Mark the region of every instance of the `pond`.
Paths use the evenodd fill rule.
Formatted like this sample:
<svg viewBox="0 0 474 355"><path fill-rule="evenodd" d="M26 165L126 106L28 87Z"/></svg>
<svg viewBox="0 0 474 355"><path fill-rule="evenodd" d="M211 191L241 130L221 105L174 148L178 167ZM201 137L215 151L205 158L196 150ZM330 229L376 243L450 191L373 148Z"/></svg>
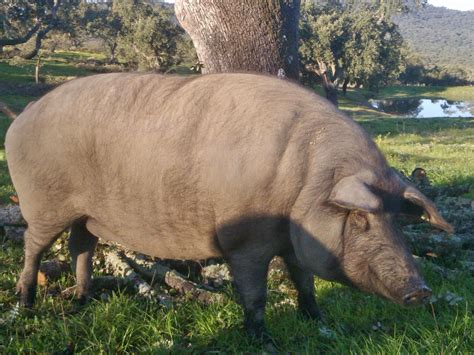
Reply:
<svg viewBox="0 0 474 355"><path fill-rule="evenodd" d="M451 101L443 99L386 99L384 100L370 100L369 102L372 107L380 111L405 117L423 118L436 117L474 117L474 102L460 101Z"/></svg>

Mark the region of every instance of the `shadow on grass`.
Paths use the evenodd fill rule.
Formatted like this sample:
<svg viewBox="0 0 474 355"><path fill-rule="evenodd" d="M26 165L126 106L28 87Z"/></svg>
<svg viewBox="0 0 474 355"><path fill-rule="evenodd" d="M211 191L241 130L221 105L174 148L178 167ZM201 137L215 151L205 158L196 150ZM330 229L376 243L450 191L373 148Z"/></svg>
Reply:
<svg viewBox="0 0 474 355"><path fill-rule="evenodd" d="M69 350L75 351L115 353L120 352L147 353L230 352L259 353L263 351L259 343L248 338L243 329L242 309L234 302L228 301L224 304L203 305L196 302L177 303L170 309L163 308L156 302L140 299L124 289L118 291L106 299L98 298L81 307L73 300L52 299L46 296L29 317L21 316L12 324L0 331L10 343L6 349L24 352L30 351L65 353ZM301 353L325 352L332 353L346 353L350 350L365 353L369 350L395 353L401 349L405 352L415 349L436 353L442 347L445 338L456 331L452 341L456 343L459 351L468 350L468 342L461 338L470 332L466 325L456 330L464 311L464 305L457 308L437 303L432 307L404 308L373 295L333 283L322 282L316 278L318 302L325 315L324 321L309 321L302 317L286 292L282 293L275 284L268 300L266 316L268 328L281 351ZM444 280L431 270L424 270L429 283L436 293L448 290L465 297L467 302L472 287L459 280Z"/></svg>
<svg viewBox="0 0 474 355"><path fill-rule="evenodd" d="M424 306L417 308L404 308L373 295L369 295L347 287L331 287L319 292L318 302L325 315L323 320L319 321L308 320L301 316L294 305L280 305L270 300L267 304L266 320L269 331L281 351L301 353L327 352L334 353L347 353L349 349L363 351L369 341L380 347L390 341L398 343L399 348L405 348L407 339L414 343L424 343L423 333L436 334L438 330L436 322L433 318L431 306ZM249 339L243 330L242 320L239 318L229 325L213 330L212 335L195 333L186 339L194 351L261 352L262 348L258 343ZM455 315L444 312L446 307L436 307L447 327L455 323ZM182 351L182 344L170 349L160 347L152 350L167 351ZM420 333L411 330L422 329Z"/></svg>

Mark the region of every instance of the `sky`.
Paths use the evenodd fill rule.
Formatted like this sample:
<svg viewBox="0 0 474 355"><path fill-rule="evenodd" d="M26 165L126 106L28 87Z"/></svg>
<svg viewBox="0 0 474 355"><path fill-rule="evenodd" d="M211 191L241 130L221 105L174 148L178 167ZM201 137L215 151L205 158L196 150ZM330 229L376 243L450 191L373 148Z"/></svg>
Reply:
<svg viewBox="0 0 474 355"><path fill-rule="evenodd" d="M468 10L474 10L474 0L428 0L428 3L435 6L440 6L445 7L450 9L461 10L465 11ZM170 3L174 3L174 0L165 0L165 1Z"/></svg>
<svg viewBox="0 0 474 355"><path fill-rule="evenodd" d="M435 6L440 6L445 7L450 9L461 10L465 11L468 10L474 10L474 1L472 0L428 0L428 3Z"/></svg>

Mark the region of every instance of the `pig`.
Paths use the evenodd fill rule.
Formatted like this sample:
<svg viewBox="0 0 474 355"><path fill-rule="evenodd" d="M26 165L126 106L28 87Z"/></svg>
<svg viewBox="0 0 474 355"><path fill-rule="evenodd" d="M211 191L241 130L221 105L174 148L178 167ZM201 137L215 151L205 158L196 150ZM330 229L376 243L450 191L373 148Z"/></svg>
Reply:
<svg viewBox="0 0 474 355"><path fill-rule="evenodd" d="M63 84L32 104L14 120L5 139L8 165L26 223L24 268L17 285L21 304L30 308L34 303L37 273L42 253L66 230L70 228L69 247L77 278L77 293L80 300L87 298L91 282L92 257L99 238L120 243L129 249L155 257L173 259L202 259L223 257L230 266L236 291L244 310L244 325L250 336L265 337L264 313L268 264L274 256L282 256L298 294L299 309L306 317L318 319L321 315L314 296L314 275L378 294L401 305L419 305L431 295L396 224L398 215L426 216L430 224L448 232L453 231L430 200L394 172L367 133L355 122L324 99L297 84L265 75L234 73L185 77L151 74L119 73L80 78Z"/></svg>

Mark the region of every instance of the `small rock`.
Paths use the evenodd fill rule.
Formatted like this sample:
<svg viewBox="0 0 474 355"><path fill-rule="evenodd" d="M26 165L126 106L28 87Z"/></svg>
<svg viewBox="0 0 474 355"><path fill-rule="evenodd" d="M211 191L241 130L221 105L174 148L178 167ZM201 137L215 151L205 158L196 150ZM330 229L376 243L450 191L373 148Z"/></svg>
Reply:
<svg viewBox="0 0 474 355"><path fill-rule="evenodd" d="M456 305L464 300L463 298L449 291L445 293L444 298L446 302L448 302L449 305L452 306Z"/></svg>
<svg viewBox="0 0 474 355"><path fill-rule="evenodd" d="M0 206L0 225L7 225L16 226L25 225L26 227L26 222L23 218L19 205L9 204L11 205L6 205Z"/></svg>
<svg viewBox="0 0 474 355"><path fill-rule="evenodd" d="M223 283L231 280L230 270L226 264L216 264L212 265L209 265L202 268L201 273L202 277L207 281L205 282L212 286L217 287L222 287Z"/></svg>
<svg viewBox="0 0 474 355"><path fill-rule="evenodd" d="M289 297L285 297L284 299L274 304L275 307L278 308L283 307L289 305L287 306L296 307L297 305L297 304L294 299L293 299Z"/></svg>
<svg viewBox="0 0 474 355"><path fill-rule="evenodd" d="M336 337L336 333L331 329L325 326L320 326L318 330L319 330L319 333L322 337L330 339L335 339Z"/></svg>
<svg viewBox="0 0 474 355"><path fill-rule="evenodd" d="M5 236L8 239L14 242L21 242L23 241L24 233L26 229L25 227L9 226L4 226Z"/></svg>
<svg viewBox="0 0 474 355"><path fill-rule="evenodd" d="M159 294L157 297L157 299L160 304L161 305L168 309L170 309L171 308L173 304L172 299L170 296L162 294Z"/></svg>
<svg viewBox="0 0 474 355"><path fill-rule="evenodd" d="M466 269L472 272L474 272L474 262L472 261L461 261L461 265Z"/></svg>
<svg viewBox="0 0 474 355"><path fill-rule="evenodd" d="M447 292L440 294L436 296L435 295L431 296L430 301L430 303L434 303L441 302L441 301L445 302L450 306L457 306L459 303L464 301L464 298L457 295L451 292L447 291Z"/></svg>
<svg viewBox="0 0 474 355"><path fill-rule="evenodd" d="M373 329L371 330L377 331L382 330L382 332L385 328L381 322L379 321L378 321L374 323L371 328Z"/></svg>

